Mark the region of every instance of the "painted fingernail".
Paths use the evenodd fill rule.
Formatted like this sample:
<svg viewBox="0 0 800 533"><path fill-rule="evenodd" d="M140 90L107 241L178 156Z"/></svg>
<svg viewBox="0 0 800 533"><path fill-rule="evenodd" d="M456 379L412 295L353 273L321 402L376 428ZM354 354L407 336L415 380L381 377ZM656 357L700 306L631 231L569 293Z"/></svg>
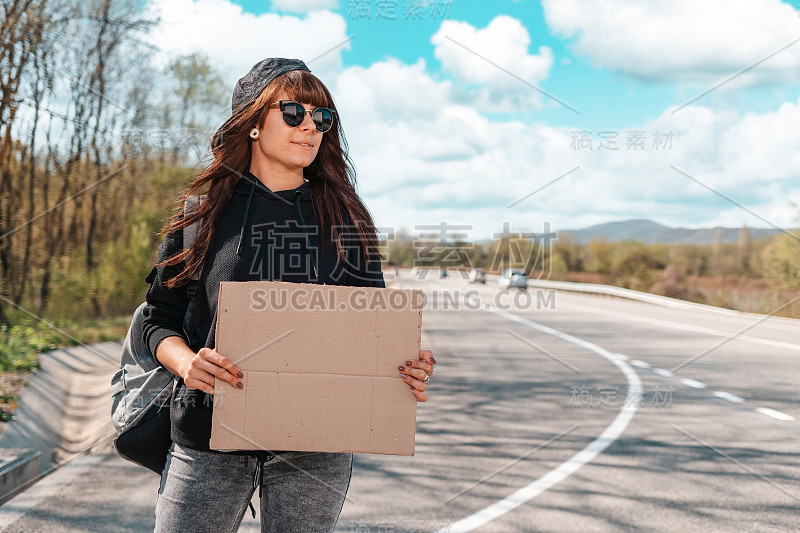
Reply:
<svg viewBox="0 0 800 533"><path fill-rule="evenodd" d="M241 381L237 381L236 383L236 387L240 389L243 389L243 383Z"/></svg>
<svg viewBox="0 0 800 533"><path fill-rule="evenodd" d="M405 370L405 367L404 366L400 366L399 365L398 370L403 371Z"/></svg>
<svg viewBox="0 0 800 533"><path fill-rule="evenodd" d="M406 374L402 373L401 372L401 376L403 379L407 379L409 377Z"/></svg>
<svg viewBox="0 0 800 533"><path fill-rule="evenodd" d="M238 371L237 376L239 378L243 378L243 373L242 371Z"/></svg>
<svg viewBox="0 0 800 533"><path fill-rule="evenodd" d="M431 362L432 364L436 364L436 360L435 359L432 355L431 358Z"/></svg>
<svg viewBox="0 0 800 533"><path fill-rule="evenodd" d="M407 366L412 366L412 362L409 360L410 361L406 361L405 364Z"/></svg>

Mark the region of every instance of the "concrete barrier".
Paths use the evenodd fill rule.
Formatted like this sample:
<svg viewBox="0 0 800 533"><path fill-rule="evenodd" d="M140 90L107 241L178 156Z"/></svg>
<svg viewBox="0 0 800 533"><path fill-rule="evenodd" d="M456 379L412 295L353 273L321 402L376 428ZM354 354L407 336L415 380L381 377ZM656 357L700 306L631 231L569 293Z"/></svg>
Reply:
<svg viewBox="0 0 800 533"><path fill-rule="evenodd" d="M0 436L0 449L32 449L40 452L39 463L41 476L47 475L55 469L84 454L94 447L108 442L116 433L110 418L111 405L110 388L111 377L119 366L121 342L105 342L95 344L57 349L40 355L40 369L31 375L23 389L14 419L5 428Z"/></svg>
<svg viewBox="0 0 800 533"><path fill-rule="evenodd" d="M29 486L39 478L41 465L40 464L41 454L38 450L30 449L0 449L0 506L4 503Z"/></svg>

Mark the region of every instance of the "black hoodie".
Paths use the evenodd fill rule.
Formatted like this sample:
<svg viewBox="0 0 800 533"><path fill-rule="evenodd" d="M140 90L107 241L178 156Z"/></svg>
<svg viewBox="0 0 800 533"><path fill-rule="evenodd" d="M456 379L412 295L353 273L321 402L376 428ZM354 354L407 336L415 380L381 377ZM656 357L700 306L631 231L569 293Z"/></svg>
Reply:
<svg viewBox="0 0 800 533"><path fill-rule="evenodd" d="M319 283L336 285L385 287L379 258L374 255L369 263L365 262L356 231L344 208L346 226L342 232L347 261L341 262L328 232L329 241L324 250L320 250L321 234L308 181L293 190L271 191L248 171L237 182L232 196L216 229L214 242L207 256L199 283L192 323L193 331L184 332L183 319L189 300L186 285L170 289L162 284L182 270L183 264L166 267L154 267L144 281L152 284L146 295L147 305L144 310L144 339L153 357L160 341L169 336L182 336L195 352L203 346L213 348L215 344L215 329L219 286L221 281L275 280L302 283ZM188 389L180 378L171 406L172 440L182 446L195 449L209 450L213 396L197 389ZM167 234L158 251L158 262L183 250L182 230ZM194 343L189 339L206 339L204 344Z"/></svg>

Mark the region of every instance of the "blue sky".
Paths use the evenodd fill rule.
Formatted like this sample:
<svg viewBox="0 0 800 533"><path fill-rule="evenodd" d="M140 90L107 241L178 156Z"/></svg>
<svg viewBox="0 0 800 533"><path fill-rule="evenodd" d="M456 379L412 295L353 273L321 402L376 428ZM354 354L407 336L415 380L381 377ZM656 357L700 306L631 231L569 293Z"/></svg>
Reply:
<svg viewBox="0 0 800 533"><path fill-rule="evenodd" d="M380 1L318 0L151 0L163 9L162 26L153 41L168 55L198 51L208 54L231 86L260 58L278 55L310 59L349 38L348 42L309 66L333 91L359 173L360 192L380 223L397 228L442 221L471 224L484 238L505 219L535 231L545 220L565 229L630 218L649 218L673 227L748 226L797 226L794 203L800 201L796 140L800 132L800 51L800 14L794 4L777 0L675 0L671 2L612 0L554 0L438 1L445 13L433 14L426 0L420 17L404 17L405 0L383 3L394 6L394 20L377 17ZM575 149L577 130L582 130L592 149ZM602 132L615 140L611 150L599 148ZM669 148L655 149L656 138L669 133ZM632 150L627 141L641 131L642 144ZM357 3L369 6L369 15L352 11ZM569 106L542 95L531 84ZM508 71L489 64L478 53Z"/></svg>
<svg viewBox="0 0 800 533"><path fill-rule="evenodd" d="M624 75L617 75L607 68L593 66L587 58L573 55L570 50L570 40L554 35L548 26L540 2L532 0L455 0L438 4L445 13L431 14L431 5L425 6L420 17L406 18L403 12L405 1L386 2L394 7L394 20L379 16L378 2L371 0L360 4L369 6L369 15L360 15L356 7L359 2L340 0L337 9L332 10L342 15L347 22L347 35L352 37L352 48L342 54L343 66L366 66L388 57L395 57L409 64L424 57L431 73L446 77L434 55L430 40L445 18L465 21L477 27L484 27L500 13L519 19L531 34L530 52L543 45L553 49L556 60L548 80L540 87L581 110L580 116L560 106L542 109L530 114L532 120L570 124L590 129L607 128L622 129L635 122L655 117L670 105L678 105L710 88L702 85L679 87L674 84L643 82ZM780 87L761 87L748 90L735 103L740 111L765 111L774 109L789 95L800 94L800 83ZM287 13L262 0L234 0L234 4L241 6L247 13ZM786 0L787 5L796 7L796 3ZM704 97L714 99L714 94Z"/></svg>

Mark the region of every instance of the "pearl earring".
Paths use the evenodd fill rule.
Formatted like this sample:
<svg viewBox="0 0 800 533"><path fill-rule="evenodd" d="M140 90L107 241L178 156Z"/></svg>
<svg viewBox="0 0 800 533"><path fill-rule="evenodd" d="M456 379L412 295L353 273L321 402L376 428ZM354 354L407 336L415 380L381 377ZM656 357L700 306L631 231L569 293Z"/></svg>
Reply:
<svg viewBox="0 0 800 533"><path fill-rule="evenodd" d="M253 139L257 139L259 136L259 131L257 128L253 128L250 133L250 137Z"/></svg>

